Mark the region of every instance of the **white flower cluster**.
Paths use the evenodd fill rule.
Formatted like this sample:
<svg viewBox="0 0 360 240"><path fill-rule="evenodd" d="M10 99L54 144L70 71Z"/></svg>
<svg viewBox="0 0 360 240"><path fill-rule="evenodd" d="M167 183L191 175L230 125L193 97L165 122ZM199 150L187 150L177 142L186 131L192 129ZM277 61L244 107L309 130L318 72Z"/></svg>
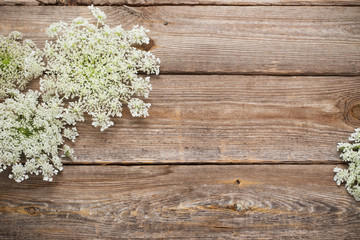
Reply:
<svg viewBox="0 0 360 240"><path fill-rule="evenodd" d="M7 37L0 35L0 100L7 96L7 91L10 89L19 88L23 90L28 82L33 79L38 77L44 72L43 53L38 49L37 49L33 41L28 39L24 40L21 45L20 41L23 37L20 32L14 31Z"/></svg>
<svg viewBox="0 0 360 240"><path fill-rule="evenodd" d="M119 26L111 28L105 24L106 16L101 10L90 5L89 9L97 20L97 25L89 24L87 20L80 17L73 20L70 25L62 22L52 24L47 30L47 34L51 37L56 37L55 41L46 42L43 54L31 40L25 40L22 45L17 41L22 39L21 33L13 32L7 37L0 36L0 98L6 98L0 105L0 172L11 166L13 172L8 176L18 182L28 179L29 174L42 175L45 181L52 181L54 175L62 170L61 158L66 157L74 160L73 150L65 143L65 138L74 142L78 134L74 126L76 122L84 120L83 113L88 112L93 118L93 126L100 126L102 131L112 125L111 117L122 115L122 106L125 102L134 117L144 117L148 116L149 103L145 103L137 97L147 98L151 89L150 77L140 77L137 73L150 74L158 74L160 60L150 53L136 48L133 45L149 44L149 39L146 35L147 30L137 25L131 31L126 31ZM40 88L42 93L30 90L26 93L21 93L16 88L24 89L28 81L41 75L45 69L42 60L44 54L47 60L45 75L40 81ZM62 99L68 99L66 106Z"/></svg>
<svg viewBox="0 0 360 240"><path fill-rule="evenodd" d="M97 25L90 24L87 20L80 17L73 20L71 24L61 22L52 24L47 31L48 36L57 38L53 41L47 41L45 45L45 55L48 63L46 75L40 81L41 89L44 93L46 98L58 94L71 101L70 108L75 109L79 112L88 112L92 117L94 126L100 126L102 131L113 125L111 117L121 117L123 104L126 103L133 117L144 117L148 116L149 103L145 103L137 97L147 98L151 89L150 77L140 77L138 73L153 74L158 74L160 60L150 53L136 48L134 44L149 44L149 39L146 34L147 30L140 26L135 26L131 31L126 31L120 25L112 28L105 24L106 14L99 9L90 5L89 9L97 20Z"/></svg>
<svg viewBox="0 0 360 240"><path fill-rule="evenodd" d="M64 137L74 141L77 134L76 127L66 128L67 125L75 125L76 121L81 120L77 114L63 107L62 99L54 97L43 103L39 103L40 92L30 90L25 94L21 93L17 90L9 90L9 96L0 106L0 172L4 170L9 166L12 166L12 173L8 176L18 182L28 178L28 174L43 174L43 180L52 181L52 177L62 170L61 158L59 156L59 150L63 153L62 157L67 157L74 160L73 151L69 146L64 144Z"/></svg>
<svg viewBox="0 0 360 240"><path fill-rule="evenodd" d="M356 201L360 201L360 150L359 152L360 146L360 128L355 129L355 133L351 134L349 141L352 141L354 143L339 143L337 147L338 151L342 152L340 155L343 161L348 163L349 165L348 169L342 169L337 167L334 169L335 175L334 179L339 186L343 182L345 182L345 187L350 194L353 195Z"/></svg>

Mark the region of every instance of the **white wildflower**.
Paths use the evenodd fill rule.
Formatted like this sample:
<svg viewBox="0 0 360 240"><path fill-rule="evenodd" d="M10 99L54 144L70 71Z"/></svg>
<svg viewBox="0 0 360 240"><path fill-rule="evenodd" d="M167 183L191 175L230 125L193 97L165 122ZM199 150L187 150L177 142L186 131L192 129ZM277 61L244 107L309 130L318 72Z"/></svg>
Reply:
<svg viewBox="0 0 360 240"><path fill-rule="evenodd" d="M39 103L40 93L29 90L25 95L16 90L11 90L10 97L0 104L0 170L12 166L12 173L8 176L18 182L20 182L28 178L28 174L42 174L44 180L52 181L53 176L62 170L61 160L58 155L64 142L64 136L75 142L77 134L75 126L69 130L66 126L68 122L62 118L62 114L71 114L64 108L60 99L53 97L47 102ZM73 150L66 145L67 156L73 158ZM75 121L79 121L75 114L71 117Z"/></svg>
<svg viewBox="0 0 360 240"><path fill-rule="evenodd" d="M75 142L76 137L78 136L77 130L75 127L71 129L68 128L64 129L64 133L63 134L65 138L69 139L73 142Z"/></svg>
<svg viewBox="0 0 360 240"><path fill-rule="evenodd" d="M62 23L52 24L47 32L51 38L57 36L55 40L46 42L44 49L48 64L46 75L40 81L40 88L44 93L46 100L53 95L58 95L70 100L68 111L76 114L80 119L85 111L93 117L93 126L100 127L102 131L113 125L111 118L116 116L121 117L123 103L127 104L133 116L142 117L148 116L149 105L137 98L142 97L147 98L151 90L150 78L137 76L140 74L159 74L159 68L160 60L149 52L143 51L132 45L148 43L149 39L146 35L147 30L140 26L135 26L131 31L126 31L120 26L112 28L105 24L106 16L100 9L90 6L90 10L101 26L91 24L83 18L77 18L69 25ZM62 114L66 120L70 118Z"/></svg>
<svg viewBox="0 0 360 240"><path fill-rule="evenodd" d="M355 143L338 143L338 151L342 152L340 156L344 162L348 162L348 169L342 169L337 166L334 170L335 173L334 180L339 185L345 181L345 187L350 194L353 195L356 201L360 201L360 150L359 152L360 146L360 129L355 129L355 133L351 134L350 141Z"/></svg>
<svg viewBox="0 0 360 240"><path fill-rule="evenodd" d="M33 41L25 39L22 44L17 41L22 39L22 35L20 32L14 31L7 37L0 35L0 99L2 99L8 95L8 90L18 88L22 90L25 89L26 84L31 80L40 76L44 72L43 53L38 49L37 49Z"/></svg>
<svg viewBox="0 0 360 240"><path fill-rule="evenodd" d="M71 159L74 160L77 158L74 155L74 150L67 145L65 144L63 147L63 153L62 157L66 157Z"/></svg>
<svg viewBox="0 0 360 240"><path fill-rule="evenodd" d="M8 38L16 41L19 40L21 40L23 37L22 33L21 33L17 31L14 31L10 33Z"/></svg>
<svg viewBox="0 0 360 240"><path fill-rule="evenodd" d="M65 29L68 25L67 23L63 22L59 21L61 22L51 24L47 30L46 32L49 37L54 37L58 35L63 29L64 27Z"/></svg>
<svg viewBox="0 0 360 240"><path fill-rule="evenodd" d="M105 24L105 22L107 18L106 14L103 12L98 8L96 8L92 5L88 7L91 11L92 14L98 21L99 22L103 24Z"/></svg>
<svg viewBox="0 0 360 240"><path fill-rule="evenodd" d="M129 32L128 39L131 45L132 44L147 44L149 43L149 39L146 34L147 31L148 33L148 30L141 26L137 25L135 26L134 26L132 30Z"/></svg>
<svg viewBox="0 0 360 240"><path fill-rule="evenodd" d="M356 143L360 143L360 128L356 128L358 129L355 129L355 133L352 133L349 139L349 141L354 141Z"/></svg>
<svg viewBox="0 0 360 240"><path fill-rule="evenodd" d="M141 100L136 98L132 98L129 103L128 105L130 110L133 117L145 117L149 116L148 112L148 108L152 105L149 103L145 103Z"/></svg>
<svg viewBox="0 0 360 240"><path fill-rule="evenodd" d="M84 26L88 25L88 21L85 19L81 17L77 17L79 18L74 19L72 23L73 23L73 26L78 26L76 27Z"/></svg>

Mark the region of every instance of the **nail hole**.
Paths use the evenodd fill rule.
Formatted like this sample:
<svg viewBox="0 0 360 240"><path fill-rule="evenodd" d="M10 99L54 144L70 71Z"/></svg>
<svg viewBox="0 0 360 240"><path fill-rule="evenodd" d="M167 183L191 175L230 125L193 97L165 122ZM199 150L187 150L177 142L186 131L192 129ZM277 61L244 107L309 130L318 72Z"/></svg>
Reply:
<svg viewBox="0 0 360 240"><path fill-rule="evenodd" d="M168 25L168 22L166 21L163 22L164 25Z"/></svg>
<svg viewBox="0 0 360 240"><path fill-rule="evenodd" d="M234 182L236 182L236 184L240 185L241 181L238 179Z"/></svg>
<svg viewBox="0 0 360 240"><path fill-rule="evenodd" d="M36 211L35 207L30 207L26 208L26 210L30 215L34 215L36 212Z"/></svg>

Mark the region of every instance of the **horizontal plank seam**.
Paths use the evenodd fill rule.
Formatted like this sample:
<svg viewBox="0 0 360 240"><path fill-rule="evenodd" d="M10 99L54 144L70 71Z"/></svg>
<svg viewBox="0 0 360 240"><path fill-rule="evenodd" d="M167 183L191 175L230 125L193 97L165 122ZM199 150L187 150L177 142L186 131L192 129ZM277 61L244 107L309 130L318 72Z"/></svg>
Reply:
<svg viewBox="0 0 360 240"><path fill-rule="evenodd" d="M78 162L74 163L66 162L62 164L64 165L75 166L85 166L83 165L90 166L133 166L167 166L171 165L192 166L199 165L203 166L210 165L239 165L237 166L244 165L323 165L346 164L340 161L314 161L310 162L304 161L294 162L296 161L282 162L245 162L241 163L241 162L237 163L231 162L217 162L219 163L211 162L175 162L147 163L107 163L101 162L97 163L91 162L92 163L82 162L84 163Z"/></svg>
<svg viewBox="0 0 360 240"><path fill-rule="evenodd" d="M309 4L303 3L298 3L293 4L293 3L286 4L267 3L269 4L263 3L255 4L225 4L221 3L207 4L189 4L185 3L175 4L164 3L152 4L136 4L138 3L130 4L113 4L109 3L103 4L92 4L95 6L123 6L138 7L171 6L227 6L232 7L230 6L239 7L244 7L265 6L277 6L279 7L284 6L288 7L289 6L301 7L302 6L323 7L325 6L328 7L334 6L335 7L358 7L360 6L360 2L354 4L353 3L349 4L345 3L338 4L310 3ZM40 6L88 6L91 4L83 4L73 3L70 5L48 4L46 4L40 3Z"/></svg>
<svg viewBox="0 0 360 240"><path fill-rule="evenodd" d="M220 3L208 4L185 4L187 3L175 4L162 3L154 4L135 4L137 3L131 4L113 4L109 3L103 4L92 4L95 6L118 6L141 7L145 7L168 6L217 6L240 7L252 7L256 6L263 7L261 6L268 7L272 6L283 7L281 6L288 7L300 7L305 6L305 7L309 6L314 7L360 7L360 2L355 4L351 3L352 4L342 3L337 4L311 3L308 4L304 3L294 3L296 4L291 3L287 4L278 3L271 3L265 4L267 3L251 4L224 4ZM88 6L91 4L79 4L75 3L69 4L61 4L57 3L51 4L52 3L46 4L39 2L39 5L30 5L19 3L12 6L30 6L34 7L39 6L57 6L61 7L68 6ZM0 4L0 6L10 6L7 4Z"/></svg>
<svg viewBox="0 0 360 240"><path fill-rule="evenodd" d="M288 77L297 76L320 77L359 77L360 75L359 74L345 73L333 74L335 73L294 73L288 72L290 73L260 73L246 72L242 73L230 72L172 72L168 72L164 71L166 72L161 72L160 75L207 75L205 76L212 75L221 75L242 76L290 76Z"/></svg>

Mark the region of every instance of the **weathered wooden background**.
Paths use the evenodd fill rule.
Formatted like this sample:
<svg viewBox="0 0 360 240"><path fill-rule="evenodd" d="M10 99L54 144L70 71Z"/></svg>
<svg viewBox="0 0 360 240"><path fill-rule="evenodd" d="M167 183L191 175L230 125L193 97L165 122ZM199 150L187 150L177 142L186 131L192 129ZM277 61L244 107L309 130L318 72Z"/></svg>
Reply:
<svg viewBox="0 0 360 240"><path fill-rule="evenodd" d="M343 186L338 187L333 180L333 167L341 166L336 147L337 142L346 141L352 130L360 125L360 1L346 0L333 1L327 0L302 1L298 0L200 0L0 0L0 34L7 34L18 29L42 48L46 39L45 30L52 23L60 20L69 22L79 16L92 18L86 6L68 6L96 4L108 15L110 26L121 25L128 29L137 23L149 29L152 42L147 48L162 59L161 75L152 77L153 90L149 100L152 105L149 119L133 119L126 110L122 119L115 119L115 126L102 133L91 125L90 118L78 126L80 136L74 146L78 159L74 162L65 162L64 171L51 183L43 182L39 176L18 184L7 178L8 172L0 174L0 239L99 239L144 238L284 239L360 239L360 204L347 194ZM38 85L35 80L30 87L36 89Z"/></svg>

